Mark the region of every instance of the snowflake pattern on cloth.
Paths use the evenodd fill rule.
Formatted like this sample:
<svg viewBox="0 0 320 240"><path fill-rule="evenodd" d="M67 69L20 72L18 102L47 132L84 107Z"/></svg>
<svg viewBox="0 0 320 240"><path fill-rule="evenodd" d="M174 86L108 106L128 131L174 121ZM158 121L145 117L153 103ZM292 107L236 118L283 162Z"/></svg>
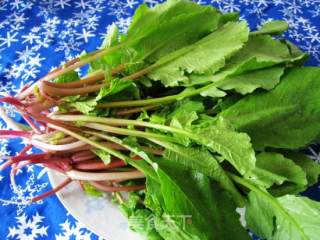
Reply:
<svg viewBox="0 0 320 240"><path fill-rule="evenodd" d="M10 238L16 238L20 240L32 240L41 237L47 236L47 232L48 226L43 226L43 222L41 221L45 218L44 217L39 215L37 212L36 214L29 217L28 217L24 214L16 217L17 224L16 225L18 226L9 227L9 233L7 237Z"/></svg>
<svg viewBox="0 0 320 240"><path fill-rule="evenodd" d="M97 48L101 43L109 26L115 22L123 32L130 23L133 12L142 1L137 0L10 0L0 0L0 94L14 94L21 89L24 84L34 81L62 63L79 55L83 51L91 51ZM37 166L26 168L19 172L16 178L17 187L11 186L8 171L0 172L0 215L5 216L0 227L0 239L21 239L25 240L54 239L58 240L67 239L87 240L100 238L86 229L82 224L77 222L63 207L55 195L35 204L27 205L27 201L34 196L49 189L48 178L45 171ZM309 65L320 65L320 0L198 0L198 4L212 4L224 12L237 11L241 12L241 18L248 20L253 30L265 22L276 19L285 19L291 27L286 33L286 37L291 40L303 50L310 54ZM12 141L0 140L0 156L16 154L26 143L18 140ZM320 161L320 148L312 145L309 149L309 156L316 161ZM320 192L319 186L315 186L304 193L313 198L319 200ZM6 105L6 110L10 116L19 120L10 107ZM144 0L150 7L161 1L155 0ZM0 121L0 129L6 129L4 123Z"/></svg>

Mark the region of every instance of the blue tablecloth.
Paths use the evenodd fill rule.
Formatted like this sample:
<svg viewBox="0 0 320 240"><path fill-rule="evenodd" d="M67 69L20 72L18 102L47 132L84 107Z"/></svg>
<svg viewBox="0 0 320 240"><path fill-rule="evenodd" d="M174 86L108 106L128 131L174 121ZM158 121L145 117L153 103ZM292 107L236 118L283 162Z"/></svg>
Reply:
<svg viewBox="0 0 320 240"><path fill-rule="evenodd" d="M109 25L114 22L124 31L130 22L132 14L141 1L137 0L118 1L98 0L0 0L0 92L13 94L21 88L23 84L37 79L60 64L64 59L71 59L79 54L84 50L91 51L99 46ZM30 205L23 205L24 199L38 194L50 188L46 174L41 174L41 167L31 166L18 173L17 182L19 188L18 195L12 194L7 170L0 173L0 214L1 218L0 231L0 239L20 239L24 240L43 239L99 239L96 235L87 230L66 211L55 196L46 199L42 202ZM289 22L290 28L286 35L302 49L311 55L308 65L319 65L320 61L320 0L213 0L209 1L199 0L200 4L211 4L226 12L233 11L240 11L243 18L248 20L251 28L255 28L264 22L274 19L284 19ZM15 155L24 144L17 141L11 142L0 140L0 155ZM315 199L320 200L320 190L318 185L306 193ZM310 147L310 156L319 162L319 148ZM154 5L159 1L153 0L145 0L148 5ZM4 124L0 121L0 129L5 129Z"/></svg>

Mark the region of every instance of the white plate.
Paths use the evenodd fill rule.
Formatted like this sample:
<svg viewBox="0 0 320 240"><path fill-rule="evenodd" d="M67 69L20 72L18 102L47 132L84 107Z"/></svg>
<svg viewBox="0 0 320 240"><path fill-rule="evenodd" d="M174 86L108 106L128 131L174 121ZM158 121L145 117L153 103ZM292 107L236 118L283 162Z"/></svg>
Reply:
<svg viewBox="0 0 320 240"><path fill-rule="evenodd" d="M64 206L70 213L73 217L86 226L90 230L102 238L109 240L122 240L126 239L135 240L141 240L141 238L138 234L131 231L128 227L127 219L125 217L120 211L117 206L111 202L110 198L96 198L85 195L78 183L73 182L57 193L59 199ZM48 170L49 179L53 188L64 180L65 176L54 171Z"/></svg>

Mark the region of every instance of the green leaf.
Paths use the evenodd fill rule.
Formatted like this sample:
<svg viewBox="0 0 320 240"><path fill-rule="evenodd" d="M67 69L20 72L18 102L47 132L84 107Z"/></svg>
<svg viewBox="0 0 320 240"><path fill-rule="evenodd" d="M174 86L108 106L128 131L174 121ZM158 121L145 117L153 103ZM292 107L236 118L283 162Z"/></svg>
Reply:
<svg viewBox="0 0 320 240"><path fill-rule="evenodd" d="M141 198L137 193L133 192L129 192L128 195L127 199L121 203L119 207L123 214L127 216L125 217L130 217L133 213L138 207L139 202L141 201Z"/></svg>
<svg viewBox="0 0 320 240"><path fill-rule="evenodd" d="M163 212L164 201L163 198L161 191L161 187L160 183L151 178L147 176L146 179L146 196L144 202L145 206L150 209L158 216L162 216ZM153 194L148 194L151 193Z"/></svg>
<svg viewBox="0 0 320 240"><path fill-rule="evenodd" d="M140 5L134 14L132 22L125 37L123 37L122 42L127 42L127 48L122 52L126 53L128 51L135 52L134 57L129 60L135 62L143 60L149 62L153 62L165 55L180 48L196 42L200 38L214 30L218 27L221 15L219 11L210 6L202 6L190 1L170 0L153 8L149 8L144 4Z"/></svg>
<svg viewBox="0 0 320 240"><path fill-rule="evenodd" d="M290 159L286 158L282 155L278 153L264 152L257 155L256 168L252 172L249 177L252 181L259 185L263 186L264 188L268 188L275 184L280 185L284 183L285 181L293 183L299 186L300 189L306 186L307 184L306 174L300 166L296 164Z"/></svg>
<svg viewBox="0 0 320 240"><path fill-rule="evenodd" d="M268 22L263 25L262 26L261 28L254 32L249 33L252 35L265 34L271 34L277 35L281 34L288 29L289 26L287 22L285 21L280 20L276 20L274 21Z"/></svg>
<svg viewBox="0 0 320 240"><path fill-rule="evenodd" d="M207 127L201 127L193 126L192 131L192 139L202 145L206 147L211 151L219 154L226 160L232 164L242 175L247 173L254 169L255 165L255 154L251 144L249 136L246 134L237 132L229 127L227 123L222 119L216 124L213 123Z"/></svg>
<svg viewBox="0 0 320 240"><path fill-rule="evenodd" d="M131 86L134 83L131 81L125 81L118 79L120 78L114 78L116 79L111 79L108 85L109 86L102 87L99 92L95 100L98 101L99 101L104 98L104 97L113 95L118 93Z"/></svg>
<svg viewBox="0 0 320 240"><path fill-rule="evenodd" d="M129 226L132 230L137 232L145 236L149 240L161 240L163 239L156 230L154 221L155 217L155 216L150 210L146 209L138 209L132 213L129 217L128 220Z"/></svg>
<svg viewBox="0 0 320 240"><path fill-rule="evenodd" d="M105 48L110 47L118 43L119 37L119 31L118 27L114 24L110 25L112 26L109 26L105 37L103 42L101 46L101 48Z"/></svg>
<svg viewBox="0 0 320 240"><path fill-rule="evenodd" d="M172 119L170 123L170 126L183 129L183 128L190 127L193 122L198 119L198 116L196 112L194 111L189 112L185 111L182 111L172 117Z"/></svg>
<svg viewBox="0 0 320 240"><path fill-rule="evenodd" d="M236 76L245 73L249 71L257 70L269 67L276 65L299 61L305 58L305 54L297 51L293 53L289 49L287 44L274 39L268 35L260 35L256 36L250 36L248 41L243 48L228 61L227 62L224 68L223 68L217 73L213 75L198 75L192 74L190 77L190 81L187 85L203 84L209 82L217 82L217 87L219 84L223 84L227 77L231 77L231 79ZM275 78L280 74L276 72L275 71L275 76L272 77ZM249 81L246 79L241 77L241 80ZM269 81L269 79L264 79L264 81ZM244 83L237 83L240 84L246 84Z"/></svg>
<svg viewBox="0 0 320 240"><path fill-rule="evenodd" d="M157 231L162 238L166 240L200 240L197 236L188 234L181 226L182 225L181 220L184 221L182 216L172 216L164 214L164 215L159 217L155 217L154 221L155 227ZM189 219L185 220L186 221Z"/></svg>
<svg viewBox="0 0 320 240"><path fill-rule="evenodd" d="M103 150L99 149L93 149L92 151L105 163L103 164L107 164L106 165L110 163L111 161L111 155L107 152Z"/></svg>
<svg viewBox="0 0 320 240"><path fill-rule="evenodd" d="M202 102L190 100L191 99L184 99L174 104L171 111L166 117L168 122L169 120L170 122L170 126L183 129L186 128L191 127L191 125L194 121L198 119L198 113L200 113L204 111L204 106ZM177 137L179 137L178 134Z"/></svg>
<svg viewBox="0 0 320 240"><path fill-rule="evenodd" d="M156 68L147 75L154 80L159 80L166 86L176 86L190 82L187 75L192 73L197 74L212 74L216 72L225 65L225 61L238 51L248 39L248 28L245 22L236 23L234 22L229 22L215 31L194 44L180 49L165 56L155 63Z"/></svg>
<svg viewBox="0 0 320 240"><path fill-rule="evenodd" d="M320 130L320 113L319 100L320 83L319 79L320 73L320 68L314 67L292 68L283 78L278 86L269 92L257 93L242 99L235 104L224 111L220 115L229 121L238 130L249 134L256 149L262 149L266 147L295 149L306 145L313 141L319 134Z"/></svg>
<svg viewBox="0 0 320 240"><path fill-rule="evenodd" d="M156 230L155 226L154 219L156 215L142 204L143 200L143 194L138 193L134 192L130 192L125 200L121 203L119 207L120 209L128 219L129 226L132 230L137 232L148 238L146 239L160 240L162 239Z"/></svg>
<svg viewBox="0 0 320 240"><path fill-rule="evenodd" d="M179 101L172 105L173 108L167 116L168 119L173 119L171 118L180 116L184 115L187 112L192 112L200 113L204 111L204 106L203 102L199 101L192 100L188 99L184 99L180 101Z"/></svg>
<svg viewBox="0 0 320 240"><path fill-rule="evenodd" d="M311 186L317 183L320 175L320 164L319 164L311 159L305 155L301 153L287 152L286 151L285 156L290 158L291 159L298 165L303 169L306 174L307 179L308 183L308 186Z"/></svg>
<svg viewBox="0 0 320 240"><path fill-rule="evenodd" d="M218 98L226 96L226 93L223 91L222 91L215 86L210 87L212 88L206 89L206 90L201 92L200 95L204 97L209 97Z"/></svg>
<svg viewBox="0 0 320 240"><path fill-rule="evenodd" d="M257 192L249 192L249 201L246 210L246 221L250 229L256 234L263 238L274 240L289 240L293 239L314 240L319 239L320 229L320 203L316 202L304 197L297 197L292 195L288 195L270 200L267 196Z"/></svg>
<svg viewBox="0 0 320 240"><path fill-rule="evenodd" d="M74 107L79 111L85 114L89 114L90 112L94 110L97 104L97 100L96 102L95 98L89 98L88 100L82 101L75 101L70 103L70 105Z"/></svg>
<svg viewBox="0 0 320 240"><path fill-rule="evenodd" d="M84 181L83 180L82 185L83 189L85 193L89 196L94 197L102 197L103 195L103 194L88 182Z"/></svg>
<svg viewBox="0 0 320 240"><path fill-rule="evenodd" d="M80 79L80 78L77 72L73 70L60 76L54 80L54 82L59 83L64 83L76 81Z"/></svg>
<svg viewBox="0 0 320 240"><path fill-rule="evenodd" d="M251 70L255 70L276 65L277 64L289 62L293 62L304 55L304 54L297 56L292 56L288 48L287 44L274 39L270 36L266 35L259 36L250 36L249 40L243 49L242 49L232 58L230 60L224 71L230 71L234 74L239 74Z"/></svg>
<svg viewBox="0 0 320 240"><path fill-rule="evenodd" d="M221 187L228 191L232 195L235 202L239 205L243 205L243 200L240 194L234 185L218 162L210 152L205 149L196 147L191 148L189 147L185 147L174 144L161 142L157 141L159 145L163 146L165 149L163 155L168 161L172 161L178 165L183 169L197 171L211 178L221 185Z"/></svg>
<svg viewBox="0 0 320 240"><path fill-rule="evenodd" d="M275 67L259 70L251 71L238 75L230 76L221 81L218 82L217 87L224 90L234 90L239 93L244 95L252 92L258 88L261 88L266 90L270 90L276 86L280 81L280 79L284 72L284 67Z"/></svg>
<svg viewBox="0 0 320 240"><path fill-rule="evenodd" d="M111 93L113 94L108 94L109 89L102 90L106 92L102 92L101 94L103 95L107 94L107 95L103 97L104 98L98 101L102 102L121 101L127 100L140 99L140 88L134 83L133 83L126 87L125 85L129 83L131 81L125 81L122 83L120 83L119 88L116 89L121 90L119 89L124 88L120 91L114 92Z"/></svg>
<svg viewBox="0 0 320 240"><path fill-rule="evenodd" d="M235 210L236 206L232 202L228 195L216 184L212 184L208 177L199 173L191 173L183 171L176 164L168 163L164 158L158 162L160 166L157 171L159 177L164 205L163 204L164 213L174 218L175 222L183 232L189 237L181 239L197 239L201 240L210 239L249 239L248 235L245 230L240 224L238 215ZM185 217L190 217L193 223L183 225L183 221ZM224 224L230 227L228 232L225 231ZM209 227L207 225L214 226L214 228ZM146 194L153 194L151 192Z"/></svg>

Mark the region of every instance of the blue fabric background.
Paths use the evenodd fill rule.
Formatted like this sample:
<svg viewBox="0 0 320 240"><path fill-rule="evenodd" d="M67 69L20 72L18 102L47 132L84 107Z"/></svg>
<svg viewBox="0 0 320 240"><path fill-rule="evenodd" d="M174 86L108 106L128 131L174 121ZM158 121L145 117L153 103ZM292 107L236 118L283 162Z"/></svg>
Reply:
<svg viewBox="0 0 320 240"><path fill-rule="evenodd" d="M84 50L91 51L99 46L109 25L114 22L124 31L130 22L132 14L141 1L137 0L118 1L96 0L0 0L0 94L15 94L24 84L37 79L60 64L66 59L71 59L79 54ZM66 211L55 196L48 198L41 202L30 205L23 204L25 198L36 195L50 188L46 174L39 166L29 167L18 173L17 180L19 188L18 195L13 193L10 185L7 171L0 172L0 214L2 218L0 228L0 239L19 239L23 240L46 239L99 239L96 235L87 230L70 215ZM320 0L199 0L199 4L211 4L226 12L233 11L240 11L242 18L247 19L252 30L266 21L276 19L284 19L290 23L290 29L285 36L311 55L308 65L320 65ZM16 141L0 140L0 155L15 155L26 143ZM319 186L315 186L305 193L315 199L320 200L320 191ZM319 161L319 149L315 146L311 146L308 153L314 160ZM146 0L147 5L154 5L159 1L153 0ZM15 118L14 114L7 105L8 113ZM5 129L4 123L0 122L0 129Z"/></svg>

